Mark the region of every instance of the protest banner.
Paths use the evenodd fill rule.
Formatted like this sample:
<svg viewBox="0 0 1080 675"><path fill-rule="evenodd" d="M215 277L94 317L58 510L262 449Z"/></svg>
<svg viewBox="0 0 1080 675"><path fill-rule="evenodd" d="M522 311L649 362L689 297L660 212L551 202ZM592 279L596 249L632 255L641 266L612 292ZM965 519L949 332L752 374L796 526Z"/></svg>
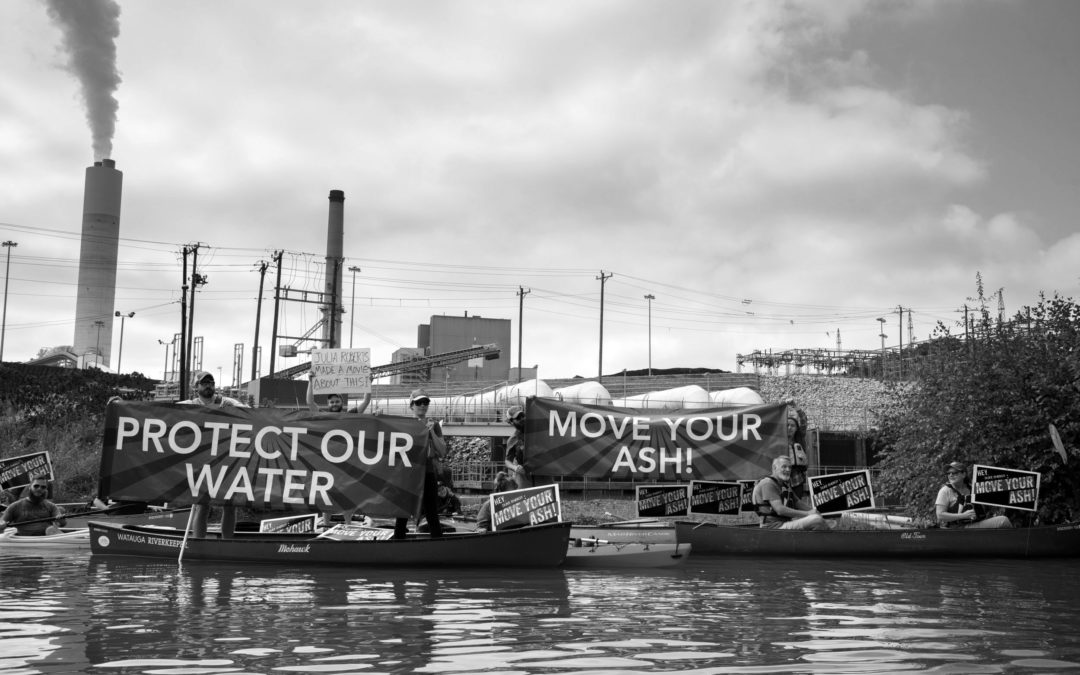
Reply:
<svg viewBox="0 0 1080 675"><path fill-rule="evenodd" d="M366 514L387 517L409 517L418 511L427 460L427 429L418 419L390 416L349 415L323 419L302 411L233 407L217 408L171 403L116 402L107 407L100 473L100 495L119 501L167 502L171 505L203 503L308 512L357 509Z"/></svg>
<svg viewBox="0 0 1080 675"><path fill-rule="evenodd" d="M311 354L311 381L312 391L314 395L337 394L371 394L371 367L370 348L356 348L354 349L312 349Z"/></svg>
<svg viewBox="0 0 1080 675"><path fill-rule="evenodd" d="M689 486L685 484L677 485L636 485L636 502L638 517L651 517L684 516L689 515Z"/></svg>
<svg viewBox="0 0 1080 675"><path fill-rule="evenodd" d="M51 481L53 473L48 451L44 451L20 456L0 459L0 490L7 490L22 487L30 484L34 476L45 473Z"/></svg>
<svg viewBox="0 0 1080 675"><path fill-rule="evenodd" d="M276 533L303 533L314 532L318 529L319 514L305 514L303 515L289 516L276 518L262 519L260 522L259 532Z"/></svg>
<svg viewBox="0 0 1080 675"><path fill-rule="evenodd" d="M810 487L812 505L823 515L835 514L847 511L856 511L874 508L874 497L868 469L820 476L808 476L807 480Z"/></svg>
<svg viewBox="0 0 1080 675"><path fill-rule="evenodd" d="M717 480L750 479L769 473L771 458L784 453L787 447L785 407L779 404L764 404L741 407L685 410L640 410L574 403L545 398L529 397L526 407L525 439L528 450L524 466L534 476L572 476L641 482L683 482L691 480Z"/></svg>
<svg viewBox="0 0 1080 675"><path fill-rule="evenodd" d="M743 486L741 506L740 513L750 513L757 514L757 510L753 500L753 491L758 481L756 480L738 480L737 482Z"/></svg>
<svg viewBox="0 0 1080 675"><path fill-rule="evenodd" d="M742 506L743 492L743 485L737 481L727 482L705 481L691 481L690 488L690 512L700 514L738 515Z"/></svg>
<svg viewBox="0 0 1080 675"><path fill-rule="evenodd" d="M972 502L986 506L1002 507L1028 511L1036 511L1041 479L1041 475L1037 472L980 465L975 465L973 469L972 494Z"/></svg>
<svg viewBox="0 0 1080 675"><path fill-rule="evenodd" d="M558 484L547 485L504 492L489 494L492 531L505 530L530 525L561 521L561 505Z"/></svg>

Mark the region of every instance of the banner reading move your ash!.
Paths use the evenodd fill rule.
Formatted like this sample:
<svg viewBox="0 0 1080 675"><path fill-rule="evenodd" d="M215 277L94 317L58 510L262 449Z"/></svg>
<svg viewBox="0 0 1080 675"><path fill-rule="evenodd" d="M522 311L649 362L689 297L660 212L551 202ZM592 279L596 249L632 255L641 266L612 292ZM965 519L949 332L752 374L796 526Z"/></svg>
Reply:
<svg viewBox="0 0 1080 675"><path fill-rule="evenodd" d="M699 479L708 480L757 477L769 471L772 459L784 453L787 447L785 405L765 404L736 408L688 410L638 411L624 408L568 403L551 399L529 398L526 407L526 469L534 475L573 475L617 480L662 481Z"/></svg>
<svg viewBox="0 0 1080 675"><path fill-rule="evenodd" d="M108 406L100 473L100 494L118 501L148 501L178 505L193 503L231 504L267 509L357 509L366 514L385 517L406 517L417 513L424 480L427 428L415 419L402 417L284 411L267 408L215 408L169 403L119 403Z"/></svg>

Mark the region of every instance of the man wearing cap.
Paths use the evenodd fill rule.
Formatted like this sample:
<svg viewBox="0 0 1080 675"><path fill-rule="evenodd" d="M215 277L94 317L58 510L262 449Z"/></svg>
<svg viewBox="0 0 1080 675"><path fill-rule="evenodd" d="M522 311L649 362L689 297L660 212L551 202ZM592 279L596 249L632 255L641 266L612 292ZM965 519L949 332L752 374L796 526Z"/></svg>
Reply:
<svg viewBox="0 0 1080 675"><path fill-rule="evenodd" d="M179 403L216 407L248 407L239 400L216 393L215 379L212 374L207 371L197 371L192 380L195 396L188 400L183 401Z"/></svg>
<svg viewBox="0 0 1080 675"><path fill-rule="evenodd" d="M949 528L978 529L1009 528L1013 525L1007 516L998 516L986 517L982 507L971 502L971 488L967 481L967 468L962 462L951 462L946 469L946 482L939 490L935 503L936 517L941 526Z"/></svg>
<svg viewBox="0 0 1080 675"><path fill-rule="evenodd" d="M447 449L440 423L427 417L430 403L430 398L422 388L411 391L409 402L410 410L419 421L425 424L428 432L426 466L425 477L422 498L422 510L431 537L435 538L443 536L442 524L439 518L438 471L437 464L445 457ZM393 538L400 539L406 538L408 518L396 518Z"/></svg>
<svg viewBox="0 0 1080 675"><path fill-rule="evenodd" d="M192 381L195 396L191 399L178 402L182 404L222 408L227 407L250 407L236 399L222 395L216 392L215 379L209 371L197 371L194 375ZM196 536L205 536L209 511L207 506L202 504L193 504L191 518ZM222 516L221 529L224 537L231 537L236 521L236 508L232 505L224 505L222 509Z"/></svg>
<svg viewBox="0 0 1080 675"><path fill-rule="evenodd" d="M525 412L521 406L514 405L507 409L505 416L507 422L514 427L514 433L508 440L506 446L505 465L517 489L530 487L530 481L524 467L525 453L525 440L524 436Z"/></svg>

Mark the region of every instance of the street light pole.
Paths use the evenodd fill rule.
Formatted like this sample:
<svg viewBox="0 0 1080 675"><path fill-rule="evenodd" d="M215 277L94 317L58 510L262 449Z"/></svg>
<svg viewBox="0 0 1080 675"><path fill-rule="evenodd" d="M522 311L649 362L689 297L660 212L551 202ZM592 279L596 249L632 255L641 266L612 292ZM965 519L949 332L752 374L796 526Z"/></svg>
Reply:
<svg viewBox="0 0 1080 675"><path fill-rule="evenodd" d="M114 315L117 317L121 318L121 329L119 342L117 366L116 367L116 373L120 374L121 370L122 351L125 319L134 316L135 312L130 312L125 314L117 310Z"/></svg>
<svg viewBox="0 0 1080 675"><path fill-rule="evenodd" d="M0 362L3 361L4 342L6 334L6 316L9 276L11 249L18 245L15 241L3 241L2 246L7 249L7 259L5 273L5 281L3 307L3 314L2 323L0 323Z"/></svg>
<svg viewBox="0 0 1080 675"><path fill-rule="evenodd" d="M651 304L655 297L653 294L647 294L643 297L648 301L648 375L652 377L651 354Z"/></svg>
<svg viewBox="0 0 1080 675"><path fill-rule="evenodd" d="M167 342L158 338L158 344L165 346L165 359L163 371L163 382L167 382L171 381L168 375L169 355L171 342Z"/></svg>
<svg viewBox="0 0 1080 675"><path fill-rule="evenodd" d="M350 315L350 344L349 342L350 349L353 348L354 318L355 312L355 287L356 273L362 270L356 266L352 266L347 269L352 272L352 293Z"/></svg>

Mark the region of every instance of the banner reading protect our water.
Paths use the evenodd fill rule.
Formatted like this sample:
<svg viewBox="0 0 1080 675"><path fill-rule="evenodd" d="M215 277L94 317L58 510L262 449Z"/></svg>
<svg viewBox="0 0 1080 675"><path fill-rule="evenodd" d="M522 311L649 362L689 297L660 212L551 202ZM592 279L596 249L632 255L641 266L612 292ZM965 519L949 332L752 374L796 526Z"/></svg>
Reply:
<svg viewBox="0 0 1080 675"><path fill-rule="evenodd" d="M772 459L787 451L785 407L776 403L737 408L645 412L613 407L568 403L550 399L529 398L526 407L526 435L525 468L534 475L573 475L617 480L666 481L751 479L769 473Z"/></svg>
<svg viewBox="0 0 1080 675"><path fill-rule="evenodd" d="M322 415L262 408L215 408L178 404L120 402L108 406L100 473L100 494L118 501L166 501L174 506L193 503L230 504L257 508L311 510L356 509L366 514L387 517L408 517L417 513L425 474L427 428L416 419L392 416Z"/></svg>

